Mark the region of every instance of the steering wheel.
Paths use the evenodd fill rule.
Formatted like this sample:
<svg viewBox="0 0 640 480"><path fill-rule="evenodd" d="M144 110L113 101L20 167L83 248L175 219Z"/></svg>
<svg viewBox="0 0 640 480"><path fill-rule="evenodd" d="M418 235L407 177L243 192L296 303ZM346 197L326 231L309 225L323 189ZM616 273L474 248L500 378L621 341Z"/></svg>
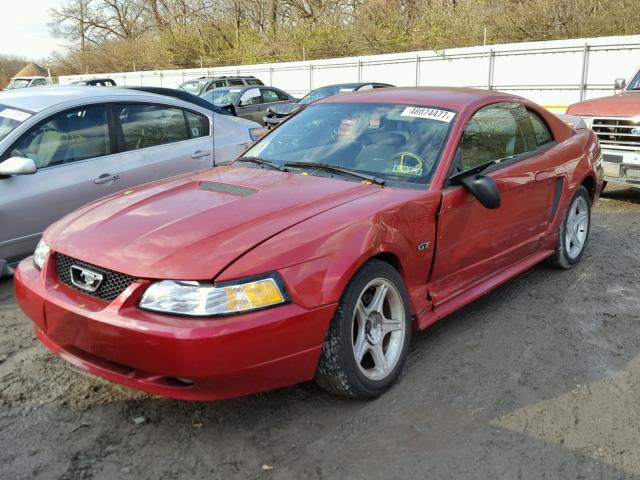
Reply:
<svg viewBox="0 0 640 480"><path fill-rule="evenodd" d="M425 160L420 156L411 152L402 151L395 154L391 157L391 162L393 165L393 173L409 174L417 176L423 176L424 174Z"/></svg>

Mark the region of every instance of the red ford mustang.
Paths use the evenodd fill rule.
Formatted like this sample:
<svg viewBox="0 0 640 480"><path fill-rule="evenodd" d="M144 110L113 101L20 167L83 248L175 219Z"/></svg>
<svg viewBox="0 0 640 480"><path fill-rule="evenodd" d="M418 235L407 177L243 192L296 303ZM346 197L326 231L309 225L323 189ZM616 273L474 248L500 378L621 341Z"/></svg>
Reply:
<svg viewBox="0 0 640 480"><path fill-rule="evenodd" d="M541 261L569 269L582 258L589 233L591 207L602 187L602 157L592 130L573 130L542 108L521 98L499 93L467 89L424 88L420 89L384 89L330 98L308 107L261 140L231 166L210 169L122 192L79 209L48 228L33 257L22 261L14 280L19 305L34 322L37 335L48 348L81 369L134 388L181 399L220 399L267 390L314 379L330 392L367 399L386 391L400 375L413 329L422 329Z"/></svg>

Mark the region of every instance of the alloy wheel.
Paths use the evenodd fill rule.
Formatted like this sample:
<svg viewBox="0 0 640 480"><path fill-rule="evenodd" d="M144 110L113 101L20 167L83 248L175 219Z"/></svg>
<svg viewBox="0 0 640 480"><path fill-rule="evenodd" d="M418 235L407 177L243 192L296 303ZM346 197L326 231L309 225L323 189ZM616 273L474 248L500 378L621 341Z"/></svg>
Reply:
<svg viewBox="0 0 640 480"><path fill-rule="evenodd" d="M353 318L352 339L353 353L360 372L371 380L383 380L391 373L401 357L406 331L405 310L402 298L397 288L388 280L382 278L378 278L369 282L364 288L358 298Z"/></svg>

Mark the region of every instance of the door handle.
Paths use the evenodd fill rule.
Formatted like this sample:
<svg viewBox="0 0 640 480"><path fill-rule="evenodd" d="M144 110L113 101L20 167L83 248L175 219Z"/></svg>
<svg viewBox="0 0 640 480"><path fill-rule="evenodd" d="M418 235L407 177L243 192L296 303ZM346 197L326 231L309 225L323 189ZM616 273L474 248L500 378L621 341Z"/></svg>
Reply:
<svg viewBox="0 0 640 480"><path fill-rule="evenodd" d="M93 180L94 184L102 184L110 182L118 179L121 177L117 174L102 174L97 178Z"/></svg>
<svg viewBox="0 0 640 480"><path fill-rule="evenodd" d="M209 151L196 150L191 156L191 158L195 159L207 156L208 156L212 153Z"/></svg>

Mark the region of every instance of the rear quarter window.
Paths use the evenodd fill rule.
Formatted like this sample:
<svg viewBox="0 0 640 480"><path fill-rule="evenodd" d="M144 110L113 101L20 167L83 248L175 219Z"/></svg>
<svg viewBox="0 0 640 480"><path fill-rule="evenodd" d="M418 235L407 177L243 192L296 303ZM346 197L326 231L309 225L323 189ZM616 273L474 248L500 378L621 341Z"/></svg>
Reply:
<svg viewBox="0 0 640 480"><path fill-rule="evenodd" d="M529 118L530 117L533 128L535 135L537 146L542 146L547 144L553 141L553 137L550 130L547 125L545 121L536 113L528 109Z"/></svg>

